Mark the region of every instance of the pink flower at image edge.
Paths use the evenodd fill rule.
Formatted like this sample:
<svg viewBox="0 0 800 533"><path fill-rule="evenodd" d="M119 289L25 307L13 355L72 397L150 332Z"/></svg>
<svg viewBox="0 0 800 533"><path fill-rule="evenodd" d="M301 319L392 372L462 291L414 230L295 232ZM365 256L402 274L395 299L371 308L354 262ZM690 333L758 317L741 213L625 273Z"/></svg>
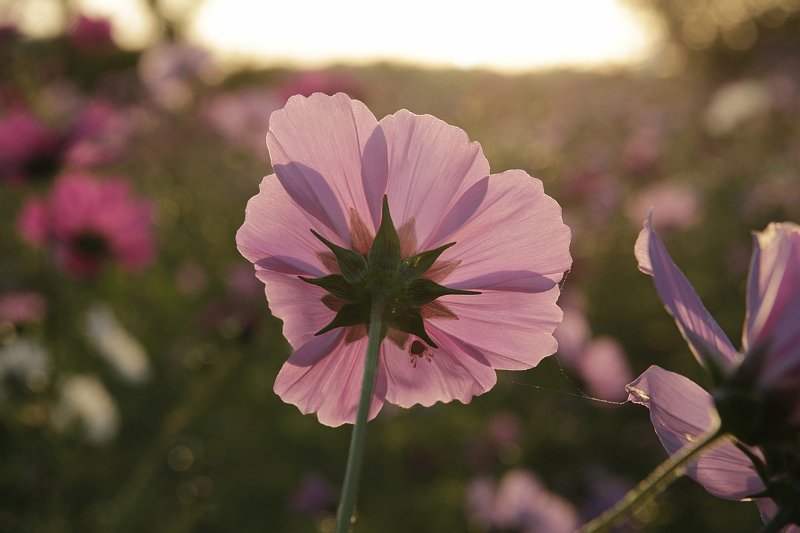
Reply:
<svg viewBox="0 0 800 533"><path fill-rule="evenodd" d="M800 311L800 227L791 223L774 223L754 236L754 247L748 283L747 312L743 337L744 357L751 357L753 347L767 347L767 352L752 379L752 386L763 391L768 399L773 394L785 402L788 397L787 423L796 425L800 409L800 332L797 327ZM689 282L675 264L648 218L636 244L635 251L641 271L652 276L660 297L700 363L716 365L729 374L741 364L743 358L705 308ZM712 429L719 417L711 395L689 379L656 366L652 366L628 387L630 401L648 406L656 433L669 454L674 454L691 441ZM706 451L688 469L687 474L700 483L712 494L725 499L740 500L762 492L765 487L750 458L730 441L725 440ZM777 511L771 498L757 498L756 502L766 522ZM798 526L791 526L783 531L800 532ZM759 457L760 449L753 447L750 451Z"/></svg>
<svg viewBox="0 0 800 533"><path fill-rule="evenodd" d="M443 252L426 275L448 288L477 291L481 294L443 296L422 309L425 329L438 348L426 346L414 336L390 335L381 345L375 386L369 416L375 417L385 401L405 407L457 400L465 403L492 388L496 381L495 369L528 369L557 349L552 333L561 318L558 283L570 265L570 230L563 224L559 204L544 194L541 182L518 170L492 175L479 144L470 141L463 131L429 115L419 116L403 110L378 121L363 103L340 94L331 97L316 93L308 98L296 96L271 116L267 141L275 173L261 181L260 192L249 201L244 223L237 234L238 250L254 264L274 315L284 321L284 334L295 350L278 375L274 390L285 401L296 405L304 413L316 412L321 423L332 426L354 422L360 390L367 339L344 327L314 335L337 315L326 303L326 290L302 281L298 276L317 278L333 273L326 248L312 233L312 229L336 245L366 253L381 222L381 205L384 194L400 237L403 258L453 242L457 243Z"/></svg>

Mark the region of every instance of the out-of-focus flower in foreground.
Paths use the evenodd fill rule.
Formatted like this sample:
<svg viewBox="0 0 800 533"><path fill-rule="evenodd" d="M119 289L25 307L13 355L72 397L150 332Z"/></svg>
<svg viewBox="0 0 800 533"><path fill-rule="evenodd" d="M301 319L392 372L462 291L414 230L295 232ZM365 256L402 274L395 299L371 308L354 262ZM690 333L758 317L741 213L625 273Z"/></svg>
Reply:
<svg viewBox="0 0 800 533"><path fill-rule="evenodd" d="M385 401L406 407L458 400L465 402L495 386L497 369L528 369L557 349L552 333L561 318L558 283L570 265L570 231L562 222L560 206L543 192L542 183L519 169L493 175L478 143L471 143L464 132L431 116L419 116L403 110L378 121L363 104L340 93L332 97L314 93L310 98L294 97L271 117L267 141L275 174L263 179L259 194L251 199L236 240L241 253L253 262L275 316L284 321L284 334L295 350L276 378L275 391L284 401L297 405L303 413L316 412L321 423L333 426L354 422L364 368L366 329L372 298L381 297L388 301L384 318L389 330L381 346L375 385L369 415L374 418Z"/></svg>
<svg viewBox="0 0 800 533"><path fill-rule="evenodd" d="M47 249L52 255L57 265L72 274L83 277L96 275L106 263L116 263L126 270L135 271L142 269L152 261L155 251L150 202L135 199L126 180L119 178L96 179L81 173L73 173L63 177L55 183L48 197L31 199L23 208L18 221L18 227L23 238L33 245Z"/></svg>
<svg viewBox="0 0 800 533"><path fill-rule="evenodd" d="M699 362L709 370L715 383L713 396L687 378L655 366L651 367L628 387L630 401L648 406L654 427L663 445L671 455L713 429L717 425L743 443L723 439L707 450L686 471L715 496L736 500L756 498L765 521L771 520L779 508L789 514L785 523L798 523L800 516L797 466L800 462L797 440L800 429L800 227L791 223L774 223L755 235L747 292L747 311L741 353L736 350L706 309L684 275L672 261L664 245L647 220L635 247L640 270L653 276L658 293ZM800 531L799 527L791 526L788 531Z"/></svg>
<svg viewBox="0 0 800 533"><path fill-rule="evenodd" d="M571 533L575 531L579 523L577 512L567 501L547 490L535 476L523 470L511 470L504 475L497 487L493 481L486 478L480 478L472 482L467 491L467 504L472 520L486 531L513 531L523 533Z"/></svg>

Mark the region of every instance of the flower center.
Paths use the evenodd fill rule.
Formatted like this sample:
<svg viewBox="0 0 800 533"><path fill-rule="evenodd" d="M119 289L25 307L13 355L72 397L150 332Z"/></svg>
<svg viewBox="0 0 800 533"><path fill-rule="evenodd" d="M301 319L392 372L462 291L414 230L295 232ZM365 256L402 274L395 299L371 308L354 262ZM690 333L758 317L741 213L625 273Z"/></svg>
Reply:
<svg viewBox="0 0 800 533"><path fill-rule="evenodd" d="M79 253L89 258L96 259L100 259L109 255L110 251L107 239L99 233L89 230L80 233L74 237L72 244Z"/></svg>
<svg viewBox="0 0 800 533"><path fill-rule="evenodd" d="M383 307L384 336L391 329L416 336L433 348L438 348L425 330L421 309L441 296L479 294L478 292L447 288L422 275L428 272L441 254L455 243L449 243L435 249L402 258L401 241L392 221L386 196L384 196L381 225L367 253L363 254L334 244L312 230L313 234L331 250L341 273L315 278L299 277L303 281L321 287L342 303L333 320L315 334L319 335L337 328L358 325L368 325L372 305L379 301ZM414 340L411 354L415 359L423 356L425 346Z"/></svg>

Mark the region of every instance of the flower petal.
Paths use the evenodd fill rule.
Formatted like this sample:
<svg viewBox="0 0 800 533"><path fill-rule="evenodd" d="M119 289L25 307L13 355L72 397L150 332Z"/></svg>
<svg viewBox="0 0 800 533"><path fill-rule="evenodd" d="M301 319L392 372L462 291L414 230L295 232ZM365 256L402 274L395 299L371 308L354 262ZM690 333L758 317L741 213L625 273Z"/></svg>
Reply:
<svg viewBox="0 0 800 533"><path fill-rule="evenodd" d="M669 454L673 455L684 446L710 430L717 416L712 397L694 382L680 375L652 365L628 387L629 401L644 405L650 409L650 417L658 437ZM765 487L749 458L730 441L725 440L703 452L698 460L688 467L687 474L700 483L712 494L725 499L740 500L763 491Z"/></svg>
<svg viewBox="0 0 800 533"><path fill-rule="evenodd" d="M652 276L659 296L670 315L674 318L678 327L696 358L702 365L706 366L705 357L711 357L723 370L729 370L738 364L740 356L719 326L703 305L698 296L684 275L672 260L662 241L652 227L652 213L640 233L635 246L635 252L639 261L639 270Z"/></svg>
<svg viewBox="0 0 800 533"><path fill-rule="evenodd" d="M387 193L393 219L399 228L413 217L418 232L417 239L421 250L434 249L428 239L455 201L475 183L489 174L489 165L478 142L470 142L465 132L430 115L415 115L406 110L401 110L380 120L380 128L385 136L388 149L388 176Z"/></svg>
<svg viewBox="0 0 800 533"><path fill-rule="evenodd" d="M544 194L542 182L519 170L513 170L488 177L486 193L470 218L451 232L445 223L435 234L435 244L446 241L456 241L455 245L443 253L442 260L456 260L460 262L454 272L445 278L443 284L454 288L479 290L483 288L540 292L551 288L560 281L572 263L569 251L570 230L562 221L561 208L553 199Z"/></svg>
<svg viewBox="0 0 800 533"><path fill-rule="evenodd" d="M360 396L367 342L366 338L345 345L342 331L332 331L313 338L294 352L283 366L275 381L274 390L285 402L294 404L305 414L316 412L320 423L334 427L347 423L354 423ZM379 366L368 419L374 418L382 407L386 393L386 375Z"/></svg>
<svg viewBox="0 0 800 533"><path fill-rule="evenodd" d="M350 234L347 222L351 208L359 212L373 234L379 219L381 197L384 193L387 176L386 167L386 148L382 132L377 129L377 121L364 104L341 93L331 96L316 93L309 97L295 96L289 99L285 107L271 115L267 143L275 172L289 195L298 205L337 235L338 244L350 247Z"/></svg>
<svg viewBox="0 0 800 533"><path fill-rule="evenodd" d="M751 350L760 345L769 345L764 375L759 378L763 386L793 374L796 386L800 364L800 281L800 226L790 223L772 223L764 231L754 235L754 245L748 284L747 315L743 337L743 346L745 351Z"/></svg>
<svg viewBox="0 0 800 533"><path fill-rule="evenodd" d="M321 300L327 293L324 289L304 282L296 276L285 275L257 268L256 275L265 285L265 292L272 314L283 321L283 334L292 346L297 349L312 339L316 333L331 321L335 317L336 313L324 305Z"/></svg>
<svg viewBox="0 0 800 533"><path fill-rule="evenodd" d="M245 213L245 221L238 231L236 237L237 246L241 254L260 268L285 274L319 277L328 273L324 268L317 253L328 249L312 234L311 229L319 224L309 214L298 207L285 190L275 175L269 175L262 180L259 193L249 200Z"/></svg>
<svg viewBox="0 0 800 533"><path fill-rule="evenodd" d="M777 514L778 508L774 500L770 498L758 498L755 502L759 510L762 519L765 524ZM800 533L800 526L794 525L790 525L781 529L781 533Z"/></svg>
<svg viewBox="0 0 800 533"><path fill-rule="evenodd" d="M554 287L548 291L540 293L529 293L498 291L485 291L477 295L458 295L441 297L439 301L458 316L458 320L446 319L441 320L431 319L425 325L451 336L461 351L476 352L496 369L517 370L533 368L545 357L557 351L557 344L552 334L562 317L562 313L556 303L559 293L558 288Z"/></svg>
<svg viewBox="0 0 800 533"><path fill-rule="evenodd" d="M388 383L386 398L388 402L407 408L417 404L428 407L439 401L444 402L458 400L464 403L469 403L473 396L479 395L491 389L496 382L496 373L485 360L481 361L465 353L455 341L448 335L431 328L429 333L438 345L438 349L428 348L428 353L432 355L431 360L419 360L415 366L411 365L409 353L399 348L391 342L384 342L382 346L382 363L385 367Z"/></svg>

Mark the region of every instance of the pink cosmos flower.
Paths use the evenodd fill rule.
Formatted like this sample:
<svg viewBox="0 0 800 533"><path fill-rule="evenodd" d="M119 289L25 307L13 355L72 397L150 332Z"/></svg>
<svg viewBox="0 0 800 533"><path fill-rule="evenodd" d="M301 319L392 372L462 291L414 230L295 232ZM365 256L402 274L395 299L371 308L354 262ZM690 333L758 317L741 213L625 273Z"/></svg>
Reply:
<svg viewBox="0 0 800 533"><path fill-rule="evenodd" d="M402 110L378 122L362 102L340 95L315 94L308 98L296 96L271 116L267 141L275 173L262 181L259 194L250 199L237 239L239 251L254 264L274 315L284 320L283 332L295 350L278 375L274 389L283 400L296 405L304 413L316 412L321 423L335 427L355 420L367 342L363 303L353 300L365 291L362 266L368 265L370 277L404 274L403 290L419 289L420 293L402 293L403 302L388 319L389 331L381 346L369 417L374 418L386 401L404 407L457 400L465 403L494 386L497 369L528 369L557 349L552 333L561 318L558 283L570 265L570 230L562 223L560 206L543 192L542 183L519 169L492 175L479 144L470 142L464 132L429 115L421 116ZM385 245L386 254L374 255L374 248ZM341 282L334 288L326 279Z"/></svg>
<svg viewBox="0 0 800 533"><path fill-rule="evenodd" d="M22 108L14 108L5 113L0 120L0 182L20 183L30 176L49 173L58 166L60 155L63 151L64 139L59 133L49 128L38 120L29 112Z"/></svg>
<svg viewBox="0 0 800 533"><path fill-rule="evenodd" d="M482 478L478 479L471 484L467 492L468 507L474 521L489 531L518 531L522 533L572 533L578 528L579 520L576 511L567 501L547 490L535 476L523 470L511 470L505 474L497 487L490 479Z"/></svg>
<svg viewBox="0 0 800 533"><path fill-rule="evenodd" d="M21 325L33 323L38 323L43 320L47 310L47 304L45 299L41 294L34 292L12 292L0 295L0 323L7 322L14 325Z"/></svg>
<svg viewBox="0 0 800 533"><path fill-rule="evenodd" d="M655 430L668 453L674 454L688 443L712 429L721 415L724 425L740 439L754 444L798 429L800 420L800 262L800 227L790 223L773 223L755 236L748 286L748 306L743 338L743 355L736 350L703 305L686 278L673 262L649 219L637 240L635 249L640 270L653 276L658 293L699 362L718 375L718 388L714 397L686 377L652 366L628 387L630 401L648 406ZM758 447L740 448L728 439L704 451L698 460L689 467L687 473L714 495L727 499L740 500L762 493L766 487L751 457L763 460L764 456ZM737 409L726 409L720 414L718 410L726 407L727 395L733 390L744 391L764 402L760 415L766 426L739 433L740 424L737 420L746 405L738 402ZM757 502L766 522L776 513L776 504L771 498L759 498ZM786 531L800 532L800 528L791 525ZM752 417L747 417L746 427L752 422Z"/></svg>
<svg viewBox="0 0 800 533"><path fill-rule="evenodd" d="M64 176L56 182L47 198L30 200L23 208L18 221L19 230L24 239L36 246L48 248L59 266L72 274L85 277L95 275L108 262L118 263L125 269L133 271L139 270L151 262L155 251L150 202L135 200L127 182L121 178L94 179L86 174L73 173Z"/></svg>
<svg viewBox="0 0 800 533"><path fill-rule="evenodd" d="M800 226L792 223L772 223L762 232L755 234L748 282L746 318L741 353L736 350L713 318L705 308L686 278L673 262L657 233L653 230L651 218L646 221L634 248L640 270L653 277L658 293L668 312L672 315L698 361L713 372L717 371L740 387L749 388L765 396L765 414L781 428L795 431L800 429L800 316Z"/></svg>

